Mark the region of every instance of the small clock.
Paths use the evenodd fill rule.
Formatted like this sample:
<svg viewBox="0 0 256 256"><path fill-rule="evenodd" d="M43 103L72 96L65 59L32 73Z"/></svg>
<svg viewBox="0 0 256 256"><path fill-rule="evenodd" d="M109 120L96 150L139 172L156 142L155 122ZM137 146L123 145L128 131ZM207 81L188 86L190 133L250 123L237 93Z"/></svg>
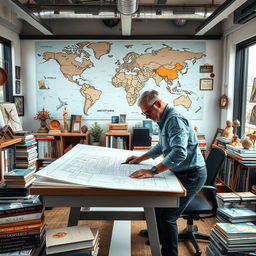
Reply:
<svg viewBox="0 0 256 256"><path fill-rule="evenodd" d="M221 96L219 100L219 107L222 109L226 108L228 105L229 100L228 99L227 94L226 96L225 94Z"/></svg>

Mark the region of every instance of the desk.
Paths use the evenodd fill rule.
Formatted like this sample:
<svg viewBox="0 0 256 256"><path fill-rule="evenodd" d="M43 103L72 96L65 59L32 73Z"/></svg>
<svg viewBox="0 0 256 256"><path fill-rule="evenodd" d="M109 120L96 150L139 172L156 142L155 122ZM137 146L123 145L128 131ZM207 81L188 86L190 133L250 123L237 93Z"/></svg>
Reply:
<svg viewBox="0 0 256 256"><path fill-rule="evenodd" d="M86 219L129 220L146 220L149 234L149 239L151 247L151 254L154 256L161 256L159 241L154 209L156 207L179 207L179 197L187 195L185 190L183 187L183 192L175 193L177 192L160 192L146 191L124 190L119 190L95 188L57 186L30 186L30 194L38 194L42 196L44 205L47 207L71 207L68 225L77 225L78 221ZM109 213L110 212L80 212L80 206L93 207L142 207L143 211L117 211ZM109 256L117 255L113 250Z"/></svg>

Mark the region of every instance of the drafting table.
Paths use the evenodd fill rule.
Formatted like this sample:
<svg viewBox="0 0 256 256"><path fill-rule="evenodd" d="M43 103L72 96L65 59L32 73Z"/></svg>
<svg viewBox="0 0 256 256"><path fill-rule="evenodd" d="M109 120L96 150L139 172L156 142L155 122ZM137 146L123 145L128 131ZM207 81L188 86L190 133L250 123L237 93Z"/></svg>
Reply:
<svg viewBox="0 0 256 256"><path fill-rule="evenodd" d="M115 220L110 249L109 256L124 256L131 255L130 230L130 220L146 220L148 229L152 255L157 256L161 256L154 208L161 207L179 207L179 197L186 196L186 191L174 174L169 171L159 174L153 178L143 179L135 179L129 178L129 174L139 168L149 168L155 164L155 162L148 162L139 165L121 165L120 163L130 155L134 153L130 151L113 149L83 145L78 145L63 156L45 168L36 173L37 180L30 189L30 194L38 194L42 196L45 207L71 207L68 225L76 225L79 220ZM80 207L90 207L91 211L80 211ZM122 244L120 252L117 245L124 241L128 243L126 245ZM115 231L120 224L122 230L118 235ZM126 239L121 237L126 233ZM128 224L124 227L126 219Z"/></svg>
<svg viewBox="0 0 256 256"><path fill-rule="evenodd" d="M154 210L154 207L179 207L179 197L184 196L186 192L181 193L140 191L117 190L93 188L71 187L41 186L33 186L29 189L31 194L38 194L42 196L45 207L72 207L71 209L69 221L68 225L72 226L77 224L79 220L88 219L125 220L146 220L151 248L151 254L155 256L161 256L159 242ZM105 213L100 211L94 212L89 211L85 212L80 212L80 206L95 207L136 207L133 211L115 211L111 212L107 211ZM143 207L144 211L136 211L137 207ZM118 255L113 251L111 255ZM116 241L112 241L111 244L116 243Z"/></svg>

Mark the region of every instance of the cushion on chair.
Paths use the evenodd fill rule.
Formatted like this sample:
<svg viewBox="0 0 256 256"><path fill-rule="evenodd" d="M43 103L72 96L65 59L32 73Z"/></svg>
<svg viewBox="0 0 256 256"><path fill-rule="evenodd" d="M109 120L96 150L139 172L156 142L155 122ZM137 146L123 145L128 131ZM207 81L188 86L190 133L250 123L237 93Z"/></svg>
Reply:
<svg viewBox="0 0 256 256"><path fill-rule="evenodd" d="M198 195L196 195L189 204L186 208L182 214L183 215L205 214L213 212L211 211L213 210L211 205L203 198Z"/></svg>

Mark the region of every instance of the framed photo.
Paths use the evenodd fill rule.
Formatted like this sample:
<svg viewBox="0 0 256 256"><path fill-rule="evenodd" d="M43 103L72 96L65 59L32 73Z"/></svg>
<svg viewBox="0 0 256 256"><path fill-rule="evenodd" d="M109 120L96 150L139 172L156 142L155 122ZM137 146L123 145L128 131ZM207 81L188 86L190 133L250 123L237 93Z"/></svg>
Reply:
<svg viewBox="0 0 256 256"><path fill-rule="evenodd" d="M209 78L204 78L200 79L200 90L213 90L213 79Z"/></svg>
<svg viewBox="0 0 256 256"><path fill-rule="evenodd" d="M218 128L217 129L214 136L212 141L211 146L214 144L217 144L217 138L222 136L224 131L224 129Z"/></svg>
<svg viewBox="0 0 256 256"><path fill-rule="evenodd" d="M71 132L77 133L80 133L81 129L81 121L72 120L74 121L72 121Z"/></svg>
<svg viewBox="0 0 256 256"><path fill-rule="evenodd" d="M21 76L21 67L17 66L15 66L15 77L16 79L20 79L21 78L20 74Z"/></svg>
<svg viewBox="0 0 256 256"><path fill-rule="evenodd" d="M222 109L226 108L228 105L228 101L229 103L228 97L224 94L220 97L219 102L219 107Z"/></svg>
<svg viewBox="0 0 256 256"><path fill-rule="evenodd" d="M17 110L18 116L24 116L24 96L14 96L13 99L14 97L14 102Z"/></svg>
<svg viewBox="0 0 256 256"><path fill-rule="evenodd" d="M16 80L15 83L15 94L21 94L21 81L20 80Z"/></svg>
<svg viewBox="0 0 256 256"><path fill-rule="evenodd" d="M204 64L206 65L201 65L200 68L200 73L212 73L213 71L213 65L212 65Z"/></svg>
<svg viewBox="0 0 256 256"><path fill-rule="evenodd" d="M119 118L119 122L122 123L126 123L126 114L120 114Z"/></svg>
<svg viewBox="0 0 256 256"><path fill-rule="evenodd" d="M112 116L111 119L111 123L119 123L119 116Z"/></svg>

